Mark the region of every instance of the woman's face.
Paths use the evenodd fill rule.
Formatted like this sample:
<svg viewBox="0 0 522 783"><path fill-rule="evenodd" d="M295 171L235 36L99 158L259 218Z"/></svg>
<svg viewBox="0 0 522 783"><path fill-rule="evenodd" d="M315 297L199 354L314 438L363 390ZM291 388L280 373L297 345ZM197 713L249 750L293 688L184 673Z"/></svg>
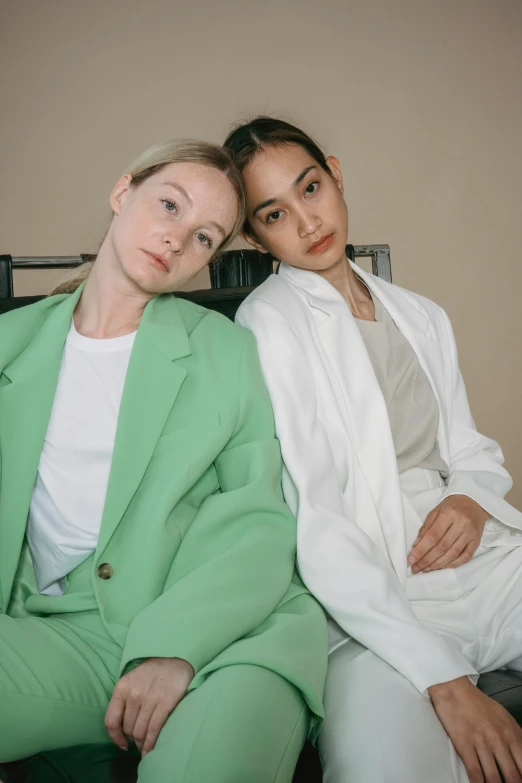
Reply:
<svg viewBox="0 0 522 783"><path fill-rule="evenodd" d="M223 172L206 165L195 163L173 163L164 167L137 186L133 186L130 176L123 176L112 192L110 201L114 216L107 238L112 245L113 257L127 278L139 291L153 295L175 291L207 265L216 251L233 230L238 214L238 202L233 186Z"/></svg>
<svg viewBox="0 0 522 783"><path fill-rule="evenodd" d="M304 148L294 143L268 147L259 152L243 173L247 199L247 214L254 236L246 236L248 241L262 251L268 251L276 258L292 266L313 271L322 271L328 269L344 259L348 232L348 212L343 196L342 178L338 159L331 157L326 159L331 171L331 177Z"/></svg>

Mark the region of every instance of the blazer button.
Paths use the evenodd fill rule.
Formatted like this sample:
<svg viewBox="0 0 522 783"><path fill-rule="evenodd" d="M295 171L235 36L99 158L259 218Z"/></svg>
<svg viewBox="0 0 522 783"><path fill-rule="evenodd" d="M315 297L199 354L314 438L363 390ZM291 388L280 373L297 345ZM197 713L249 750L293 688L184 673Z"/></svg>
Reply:
<svg viewBox="0 0 522 783"><path fill-rule="evenodd" d="M97 570L98 577L102 579L106 580L110 579L113 575L114 571L112 566L108 563L104 563L99 566Z"/></svg>

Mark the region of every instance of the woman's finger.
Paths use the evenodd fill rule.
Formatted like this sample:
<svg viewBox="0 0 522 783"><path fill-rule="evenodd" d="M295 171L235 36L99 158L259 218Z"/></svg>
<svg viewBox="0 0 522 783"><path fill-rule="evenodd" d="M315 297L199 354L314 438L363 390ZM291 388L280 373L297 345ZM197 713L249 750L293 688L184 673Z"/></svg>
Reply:
<svg viewBox="0 0 522 783"><path fill-rule="evenodd" d="M481 764L474 748L471 744L466 750L460 753L464 765L469 778L470 783L484 783L485 780Z"/></svg>
<svg viewBox="0 0 522 783"><path fill-rule="evenodd" d="M500 774L494 755L488 747L482 747L477 750L484 777L485 783L503 783Z"/></svg>
<svg viewBox="0 0 522 783"><path fill-rule="evenodd" d="M164 704L158 704L149 721L147 734L142 747L142 758L149 752L154 749L156 742L163 727L172 711L167 708Z"/></svg>
<svg viewBox="0 0 522 783"><path fill-rule="evenodd" d="M140 710L143 697L131 691L130 690L125 701L125 708L123 718L123 732L129 737L134 738L134 734L135 724Z"/></svg>
<svg viewBox="0 0 522 783"><path fill-rule="evenodd" d="M450 527L451 525L451 520L447 514L439 514L435 523L425 532L408 557L407 562L411 565L417 565L433 548L437 546Z"/></svg>
<svg viewBox="0 0 522 783"><path fill-rule="evenodd" d="M125 709L125 701L115 689L105 716L105 726L112 741L123 750L128 750L128 743L123 731L122 726L123 717Z"/></svg>
<svg viewBox="0 0 522 783"><path fill-rule="evenodd" d="M438 505L429 513L421 527L418 532L417 538L413 544L413 549L424 535L432 526L436 521L441 509L441 505Z"/></svg>
<svg viewBox="0 0 522 783"><path fill-rule="evenodd" d="M502 776L502 781L508 781L511 783L522 783L522 777L508 748L509 747L503 747L496 751L495 754L496 762L498 769Z"/></svg>
<svg viewBox="0 0 522 783"><path fill-rule="evenodd" d="M445 553L423 570L424 572L442 569L448 567L448 564L452 562L463 553L469 542L469 535L466 533L462 533L458 537Z"/></svg>
<svg viewBox="0 0 522 783"><path fill-rule="evenodd" d="M141 705L133 727L132 737L134 742L141 752L149 729L149 724L152 716L156 708L156 702L147 698Z"/></svg>
<svg viewBox="0 0 522 783"><path fill-rule="evenodd" d="M437 560L446 554L453 545L458 539L462 533L461 527L453 523L445 516L440 515L440 523L433 527L437 529L437 535L439 531L443 531L437 542L433 544L423 557L419 558L412 567L412 573L423 571ZM426 537L431 536L431 530Z"/></svg>
<svg viewBox="0 0 522 783"><path fill-rule="evenodd" d="M463 565L471 560L480 543L480 539L479 541L472 541L467 544L465 548L459 556L453 561L449 563L446 567L449 568L456 568Z"/></svg>
<svg viewBox="0 0 522 783"><path fill-rule="evenodd" d="M516 741L511 744L510 749L513 758L519 772L522 776L522 741Z"/></svg>

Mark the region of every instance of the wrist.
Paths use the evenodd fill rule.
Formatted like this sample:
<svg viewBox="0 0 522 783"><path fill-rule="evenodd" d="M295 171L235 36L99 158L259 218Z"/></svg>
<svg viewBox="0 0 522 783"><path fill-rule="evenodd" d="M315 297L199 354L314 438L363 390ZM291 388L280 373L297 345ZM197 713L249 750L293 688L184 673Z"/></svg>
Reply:
<svg viewBox="0 0 522 783"><path fill-rule="evenodd" d="M479 517L481 521L485 522L489 518L490 514L474 499L467 495L456 494L458 495L451 496L459 499L466 503L473 508L474 513Z"/></svg>
<svg viewBox="0 0 522 783"><path fill-rule="evenodd" d="M190 679L193 679L195 675L195 670L191 663L185 659L181 658L176 658L172 659L174 660L183 666L183 667L190 676Z"/></svg>
<svg viewBox="0 0 522 783"><path fill-rule="evenodd" d="M191 681L195 675L195 670L191 663L185 659L177 657L157 657L153 656L145 659L141 659L140 663L151 662L155 661L161 664L159 665L171 668L174 667L179 671L180 669L189 676Z"/></svg>
<svg viewBox="0 0 522 783"><path fill-rule="evenodd" d="M426 689L433 703L445 701L454 703L461 698L466 696L471 690L475 688L467 676L463 676L452 680L435 684Z"/></svg>

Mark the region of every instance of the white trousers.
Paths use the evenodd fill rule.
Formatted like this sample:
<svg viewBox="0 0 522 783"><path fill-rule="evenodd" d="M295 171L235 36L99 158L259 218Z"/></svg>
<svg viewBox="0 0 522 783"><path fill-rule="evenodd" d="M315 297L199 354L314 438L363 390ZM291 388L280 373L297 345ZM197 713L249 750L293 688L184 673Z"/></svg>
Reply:
<svg viewBox="0 0 522 783"><path fill-rule="evenodd" d="M463 763L456 753L431 704L411 683L383 660L352 639L331 652L325 694L326 719L318 744L324 771L323 783L469 783ZM456 569L445 569L407 577L406 591L416 615L423 625L445 636L460 649L480 674L503 667L522 671L522 545L479 547L470 562ZM419 469L417 494L409 487L408 498L419 515L417 530L429 510L437 504L437 491L426 485Z"/></svg>

